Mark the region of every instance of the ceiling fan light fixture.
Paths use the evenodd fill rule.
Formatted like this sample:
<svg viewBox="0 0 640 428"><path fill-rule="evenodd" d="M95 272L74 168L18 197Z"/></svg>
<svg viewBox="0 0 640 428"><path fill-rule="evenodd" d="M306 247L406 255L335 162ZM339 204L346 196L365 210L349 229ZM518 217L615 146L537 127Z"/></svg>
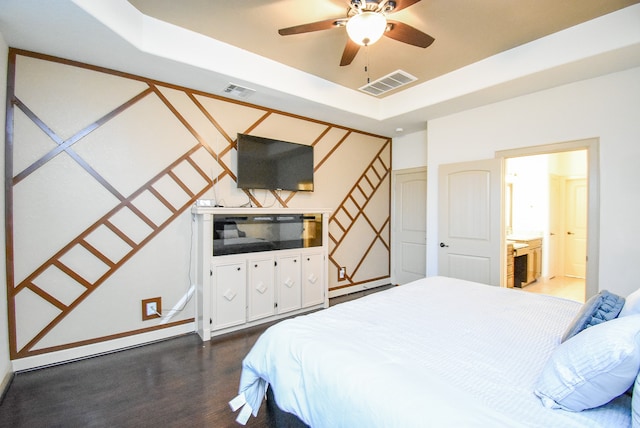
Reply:
<svg viewBox="0 0 640 428"><path fill-rule="evenodd" d="M385 31L387 24L386 18L383 14L376 12L365 12L352 16L346 24L346 29L349 36L352 41L362 46L367 46L372 44L379 40Z"/></svg>

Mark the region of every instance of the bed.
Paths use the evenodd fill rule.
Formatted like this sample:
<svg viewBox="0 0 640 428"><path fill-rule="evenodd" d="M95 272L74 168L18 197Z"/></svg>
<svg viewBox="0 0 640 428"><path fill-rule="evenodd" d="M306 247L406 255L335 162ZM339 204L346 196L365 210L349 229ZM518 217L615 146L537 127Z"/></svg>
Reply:
<svg viewBox="0 0 640 428"><path fill-rule="evenodd" d="M640 419L632 408L632 390L640 364L639 339L640 315L618 316L625 299L606 301L601 297L595 311L593 299L584 304L564 299L443 277L431 277L374 294L311 314L283 321L265 331L244 360L238 396L229 403L234 411L240 409L237 421L243 424L252 412L255 416L268 389L280 411L311 427L420 427L425 426L504 427L628 427ZM594 399L601 400L590 408L574 408ZM577 322L585 324L576 330Z"/></svg>

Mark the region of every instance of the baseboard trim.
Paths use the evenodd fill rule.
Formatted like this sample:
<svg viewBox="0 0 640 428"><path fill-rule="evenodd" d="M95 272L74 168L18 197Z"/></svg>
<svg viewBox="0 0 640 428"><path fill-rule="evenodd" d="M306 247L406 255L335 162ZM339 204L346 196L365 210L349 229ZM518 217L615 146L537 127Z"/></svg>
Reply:
<svg viewBox="0 0 640 428"><path fill-rule="evenodd" d="M152 331L140 334L87 345L14 360L12 361L13 369L16 373L67 363L74 361L97 356L147 344L193 332L195 331L195 323L191 322L171 327Z"/></svg>
<svg viewBox="0 0 640 428"><path fill-rule="evenodd" d="M329 291L329 298L337 297L353 293L367 290L390 284L390 278L386 278L382 279L352 286Z"/></svg>

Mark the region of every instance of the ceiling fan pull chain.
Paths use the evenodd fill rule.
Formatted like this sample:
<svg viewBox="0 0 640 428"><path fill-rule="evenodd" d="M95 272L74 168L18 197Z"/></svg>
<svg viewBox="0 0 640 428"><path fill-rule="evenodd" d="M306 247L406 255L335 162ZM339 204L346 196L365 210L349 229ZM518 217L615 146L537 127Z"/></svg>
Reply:
<svg viewBox="0 0 640 428"><path fill-rule="evenodd" d="M370 82L369 65L369 53L368 46L365 46L366 62L365 67L365 71L367 75L367 84L371 83Z"/></svg>

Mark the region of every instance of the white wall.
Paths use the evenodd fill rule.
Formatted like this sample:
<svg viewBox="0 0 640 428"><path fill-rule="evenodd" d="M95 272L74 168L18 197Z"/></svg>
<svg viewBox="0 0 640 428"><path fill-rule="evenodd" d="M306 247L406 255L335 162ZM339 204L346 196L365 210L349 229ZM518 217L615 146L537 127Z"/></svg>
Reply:
<svg viewBox="0 0 640 428"><path fill-rule="evenodd" d="M395 137L393 138L392 153L392 170L398 170L426 166L427 164L427 131L426 130Z"/></svg>
<svg viewBox="0 0 640 428"><path fill-rule="evenodd" d="M9 355L7 315L6 282L6 268L5 245L0 245L0 284L1 282L0 291L2 297L0 297L0 393L4 390L12 372ZM0 105L0 123L5 124L6 102L6 94L8 54L8 46L0 33L0 99L2 102ZM4 178L4 150L0 150L0 160L2 167L2 175ZM4 223L0 229L1 242L5 243L5 230ZM3 131L0 135L0 144L4 148L5 134ZM0 198L0 208L4 213L4 198ZM4 131L5 126L1 127Z"/></svg>
<svg viewBox="0 0 640 428"><path fill-rule="evenodd" d="M513 185L512 210L512 228L514 234L540 234L547 229L549 207L548 166L548 155L543 155L507 159L506 168L506 181L511 181Z"/></svg>
<svg viewBox="0 0 640 428"><path fill-rule="evenodd" d="M640 121L637 116L640 109L640 67L625 71L574 83L455 114L428 122L428 189L427 236L432 237L428 242L427 254L435 255L427 259L427 275L437 275L437 227L438 165L449 163L494 158L496 151L585 139L595 137L600 139L600 245L599 288L625 295L640 287L636 265L640 257L640 247L636 242L640 234L638 215L640 211L640 169L637 164L640 159Z"/></svg>

